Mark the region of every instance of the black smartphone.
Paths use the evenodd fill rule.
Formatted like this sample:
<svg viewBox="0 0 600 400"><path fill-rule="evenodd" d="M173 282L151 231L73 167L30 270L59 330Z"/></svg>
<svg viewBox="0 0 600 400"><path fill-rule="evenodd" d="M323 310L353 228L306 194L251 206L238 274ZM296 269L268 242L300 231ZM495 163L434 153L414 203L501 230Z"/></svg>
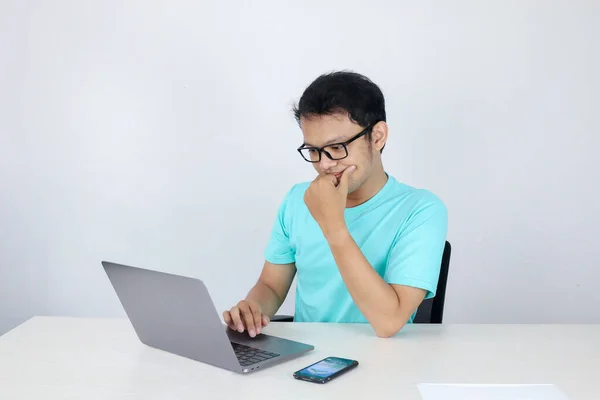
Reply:
<svg viewBox="0 0 600 400"><path fill-rule="evenodd" d="M358 362L359 361L336 357L328 357L317 362L298 371L293 374L294 378L315 383L326 383L333 379L358 366Z"/></svg>

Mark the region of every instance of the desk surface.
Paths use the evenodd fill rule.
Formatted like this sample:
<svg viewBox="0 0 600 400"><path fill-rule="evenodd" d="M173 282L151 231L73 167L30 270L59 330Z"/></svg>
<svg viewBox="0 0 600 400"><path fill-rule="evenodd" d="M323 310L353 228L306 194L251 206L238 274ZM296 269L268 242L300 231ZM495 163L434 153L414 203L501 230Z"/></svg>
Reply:
<svg viewBox="0 0 600 400"><path fill-rule="evenodd" d="M301 399L361 398L368 395L406 400L421 399L416 384L433 382L458 383L555 383L573 400L600 399L600 325L409 325L398 336L390 339L376 338L368 325L272 323L265 332L313 344L316 350L295 360L248 375L240 375L150 348L139 342L127 319L100 319L36 317L0 337L0 399L7 399L239 399L243 400L272 398ZM359 360L360 364L357 369L325 385L297 381L292 378L292 372L327 356L340 356Z"/></svg>

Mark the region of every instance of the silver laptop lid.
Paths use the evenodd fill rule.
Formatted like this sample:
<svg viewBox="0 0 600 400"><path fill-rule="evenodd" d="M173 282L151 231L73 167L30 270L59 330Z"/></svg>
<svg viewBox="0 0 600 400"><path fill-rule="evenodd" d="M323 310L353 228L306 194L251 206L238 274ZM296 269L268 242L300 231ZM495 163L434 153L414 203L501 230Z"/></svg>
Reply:
<svg viewBox="0 0 600 400"><path fill-rule="evenodd" d="M108 262L101 262L109 279L140 341L149 346L195 360L234 371L239 371L241 367L234 352L226 331L227 327L223 325L206 287L202 280Z"/></svg>

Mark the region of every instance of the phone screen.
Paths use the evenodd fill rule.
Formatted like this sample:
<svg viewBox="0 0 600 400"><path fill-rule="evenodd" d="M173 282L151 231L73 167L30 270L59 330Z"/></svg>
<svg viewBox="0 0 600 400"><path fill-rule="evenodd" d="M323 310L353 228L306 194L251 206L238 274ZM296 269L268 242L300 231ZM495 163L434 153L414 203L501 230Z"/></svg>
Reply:
<svg viewBox="0 0 600 400"><path fill-rule="evenodd" d="M296 375L312 377L319 379L323 379L328 377L348 367L352 366L356 362L352 360L334 357L328 357L297 372Z"/></svg>

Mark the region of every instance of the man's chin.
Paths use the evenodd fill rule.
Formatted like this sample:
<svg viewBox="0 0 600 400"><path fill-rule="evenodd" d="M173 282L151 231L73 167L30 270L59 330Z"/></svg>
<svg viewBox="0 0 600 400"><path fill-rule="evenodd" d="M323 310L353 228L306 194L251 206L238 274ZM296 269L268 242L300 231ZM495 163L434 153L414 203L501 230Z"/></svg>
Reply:
<svg viewBox="0 0 600 400"><path fill-rule="evenodd" d="M354 192L359 188L357 186L356 188L353 184L352 186L349 186L348 193L348 195L352 194Z"/></svg>

